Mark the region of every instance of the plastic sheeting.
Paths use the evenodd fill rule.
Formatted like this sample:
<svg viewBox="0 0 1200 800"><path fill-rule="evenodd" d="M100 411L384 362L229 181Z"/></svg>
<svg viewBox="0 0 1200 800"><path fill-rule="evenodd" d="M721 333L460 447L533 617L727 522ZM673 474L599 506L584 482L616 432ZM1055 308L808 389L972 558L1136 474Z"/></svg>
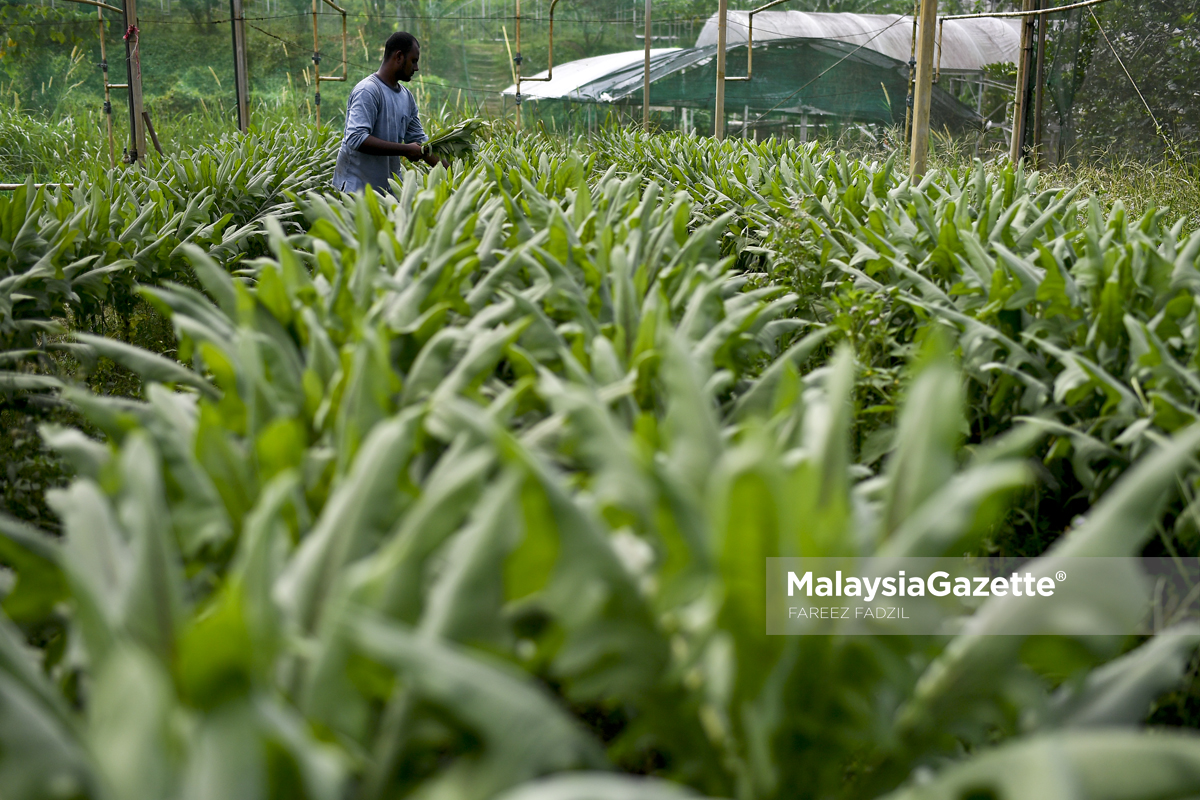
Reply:
<svg viewBox="0 0 1200 800"><path fill-rule="evenodd" d="M736 112L746 106L758 114L770 111L798 115L828 116L887 125L904 123L908 76L906 64L881 54L834 40L797 40L774 40L767 48L755 48L754 77L751 81L726 83L726 109ZM651 59L651 105L710 109L715 99L715 46L655 51ZM584 83L572 84L564 94L541 94L541 98L597 103L642 104L643 54L640 50L626 53L625 65ZM935 128L965 129L981 124L977 113L935 85L932 96L931 121ZM728 64L737 57L745 58L745 44L729 49ZM522 83L523 95L528 87L548 85ZM510 96L516 92L512 85L504 93Z"/></svg>
<svg viewBox="0 0 1200 800"><path fill-rule="evenodd" d="M600 101L600 97L582 93L584 87L635 66L640 77L644 68L644 49L609 54L581 59L557 65L550 81L544 81L549 72L544 70L531 77L542 81L523 79L521 85L523 98L534 99L577 99L587 101ZM651 49L652 60L668 53L678 52L680 48ZM503 95L515 96L515 84L504 90Z"/></svg>
<svg viewBox="0 0 1200 800"><path fill-rule="evenodd" d="M733 111L749 108L759 115L770 112L831 117L884 124L904 123L911 41L911 16L784 12L756 14L753 80L726 83L726 108ZM644 50L634 50L556 65L552 82L522 82L523 100L554 99L593 103L642 104ZM694 47L651 50L651 105L711 109L715 93L716 19L708 20ZM941 70L961 76L980 75L985 64L1014 60L1019 48L1019 25L993 19L946 22ZM960 130L982 124L977 113L935 85L930 117L934 127ZM746 60L746 12L730 12L727 75L744 75ZM504 95L515 96L515 85L504 90ZM805 32L821 35L787 35Z"/></svg>
<svg viewBox="0 0 1200 800"><path fill-rule="evenodd" d="M912 16L893 15L789 11L765 11L754 16L754 36L756 57L759 43L777 39L822 39L840 41L874 51L907 64L912 52ZM1020 19L981 18L945 21L940 34L942 50L940 64L945 71L978 71L988 64L1005 62L1015 63L1020 45ZM749 11L729 11L727 17L727 47L747 43ZM718 32L717 17L715 13L706 22L695 42L695 47L716 46ZM729 62L729 75L741 74L736 63Z"/></svg>

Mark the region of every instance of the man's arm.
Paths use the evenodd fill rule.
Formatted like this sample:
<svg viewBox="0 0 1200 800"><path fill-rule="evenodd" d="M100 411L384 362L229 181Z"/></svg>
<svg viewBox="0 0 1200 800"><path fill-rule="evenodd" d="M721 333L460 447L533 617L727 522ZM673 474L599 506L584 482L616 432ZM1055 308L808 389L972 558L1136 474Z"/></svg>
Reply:
<svg viewBox="0 0 1200 800"><path fill-rule="evenodd" d="M438 163L437 157L431 154L422 154L420 143L402 143L390 142L369 134L365 138L357 147L358 151L368 155L387 156L398 156L407 158L413 161L423 160L432 166Z"/></svg>
<svg viewBox="0 0 1200 800"><path fill-rule="evenodd" d="M408 98L412 104L412 114L409 119L403 138L405 142L413 143L420 147L429 139L425 133L419 119L419 115L414 98L408 92ZM440 163L446 169L450 168L449 162L436 156L431 153L425 157L425 162L431 166L435 166Z"/></svg>

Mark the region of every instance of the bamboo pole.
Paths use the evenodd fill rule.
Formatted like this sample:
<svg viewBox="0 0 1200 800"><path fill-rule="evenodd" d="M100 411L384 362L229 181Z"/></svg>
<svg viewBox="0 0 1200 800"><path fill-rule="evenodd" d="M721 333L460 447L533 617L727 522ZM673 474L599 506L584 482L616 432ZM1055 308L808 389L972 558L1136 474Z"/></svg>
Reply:
<svg viewBox="0 0 1200 800"><path fill-rule="evenodd" d="M1038 28L1038 43L1036 57L1034 107L1033 146L1036 169L1045 169L1046 160L1042 145L1043 108L1045 77L1046 27L1047 20L1046 16L1039 16L1037 20ZM1044 4L1044 0L1038 0L1039 8Z"/></svg>
<svg viewBox="0 0 1200 800"><path fill-rule="evenodd" d="M914 98L916 53L918 34L919 0L914 0L912 19L912 30L910 50L910 58L908 64L908 75L904 131L904 142L911 142L912 130L912 118Z"/></svg>
<svg viewBox="0 0 1200 800"><path fill-rule="evenodd" d="M520 0L515 0L515 53L512 57L515 71L515 78L516 92L515 96L516 116L516 127L518 131L522 130L521 89L521 66L522 62L520 37L521 23L521 15Z"/></svg>
<svg viewBox="0 0 1200 800"><path fill-rule="evenodd" d="M718 38L716 60L716 77L714 119L714 138L720 140L724 138L725 91L727 26L728 0L719 0L718 13Z"/></svg>
<svg viewBox="0 0 1200 800"><path fill-rule="evenodd" d="M642 122L644 130L649 131L650 89L651 33L651 0L645 0L644 29L644 64L643 87L643 117Z"/></svg>
<svg viewBox="0 0 1200 800"><path fill-rule="evenodd" d="M73 2L97 7L103 9L107 9L119 13L123 13L123 9L107 3L101 2L98 0L69 0L69 2Z"/></svg>
<svg viewBox="0 0 1200 800"><path fill-rule="evenodd" d="M238 129L243 135L248 132L250 119L248 106L249 98L246 56L246 46L242 0L230 0L230 10L232 33L232 43L234 59L234 79Z"/></svg>
<svg viewBox="0 0 1200 800"><path fill-rule="evenodd" d="M163 150L157 136L150 118L148 111L143 110L142 117L154 147L157 152L161 155L163 154Z"/></svg>
<svg viewBox="0 0 1200 800"><path fill-rule="evenodd" d="M1025 125L1028 114L1028 86L1030 78L1030 58L1032 46L1031 28L1035 17L1027 14L1022 22L1019 54L1018 58L1012 129L1010 141L1010 161L1016 164L1023 158ZM1035 10L1034 0L1023 0L1023 12Z"/></svg>
<svg viewBox="0 0 1200 800"><path fill-rule="evenodd" d="M917 51L914 96L912 141L910 155L910 175L914 180L924 175L927 165L929 133L929 122L932 87L932 74L937 16L937 0L921 0L919 35Z"/></svg>

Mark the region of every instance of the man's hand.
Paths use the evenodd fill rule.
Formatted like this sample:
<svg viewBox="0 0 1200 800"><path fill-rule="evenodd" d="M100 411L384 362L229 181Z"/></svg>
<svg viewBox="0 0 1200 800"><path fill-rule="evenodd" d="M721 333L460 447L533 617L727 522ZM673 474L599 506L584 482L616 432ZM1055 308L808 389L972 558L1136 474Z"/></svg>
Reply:
<svg viewBox="0 0 1200 800"><path fill-rule="evenodd" d="M431 151L422 155L422 160L431 167L434 167L440 164L446 169L450 169L450 163L446 160L439 157Z"/></svg>
<svg viewBox="0 0 1200 800"><path fill-rule="evenodd" d="M413 161L423 161L431 167L440 164L448 169L450 165L448 161L441 159L431 152L427 153L423 152L423 146L419 143L397 143L384 140L369 134L357 150L368 155L379 155L400 156Z"/></svg>

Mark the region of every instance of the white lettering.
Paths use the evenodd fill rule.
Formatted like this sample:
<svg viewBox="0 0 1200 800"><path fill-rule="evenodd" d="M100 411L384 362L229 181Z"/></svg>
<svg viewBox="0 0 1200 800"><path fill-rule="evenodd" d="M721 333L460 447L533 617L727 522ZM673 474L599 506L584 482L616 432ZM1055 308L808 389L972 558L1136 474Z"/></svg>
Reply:
<svg viewBox="0 0 1200 800"><path fill-rule="evenodd" d="M806 572L803 579L799 579L795 572L788 571L788 597L793 596L793 590L796 589L803 591L807 588L807 594L811 597L812 591L812 571Z"/></svg>
<svg viewBox="0 0 1200 800"><path fill-rule="evenodd" d="M866 602L871 602L874 598L882 579L877 577L872 585L871 579L865 579L863 581L867 591L865 598Z"/></svg>
<svg viewBox="0 0 1200 800"><path fill-rule="evenodd" d="M937 588L934 584L934 579L939 577L949 578L949 573L942 571L937 571L930 575L929 579L930 583L929 590L930 594L934 596L941 597L947 596L951 590L951 586L948 580L941 581Z"/></svg>

